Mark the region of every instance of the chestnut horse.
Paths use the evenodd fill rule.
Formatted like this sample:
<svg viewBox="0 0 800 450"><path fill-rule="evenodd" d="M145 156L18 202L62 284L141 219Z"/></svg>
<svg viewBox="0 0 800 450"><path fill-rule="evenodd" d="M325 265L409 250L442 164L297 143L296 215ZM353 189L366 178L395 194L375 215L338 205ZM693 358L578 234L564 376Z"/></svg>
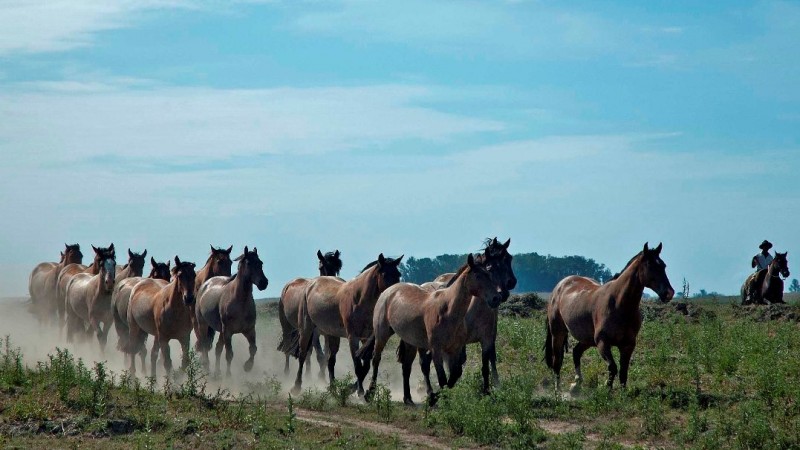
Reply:
<svg viewBox="0 0 800 450"><path fill-rule="evenodd" d="M77 273L71 279L67 287L66 294L67 339L70 343L76 331L84 332L88 323L91 332L97 336L101 351L104 352L108 333L112 321L111 308L111 295L114 288L116 277L116 268L115 253L113 249L99 253L100 260L98 273L93 275L89 273Z"/></svg>
<svg viewBox="0 0 800 450"><path fill-rule="evenodd" d="M56 279L55 291L56 297L56 307L58 315L58 322L60 331L67 322L67 310L66 295L67 287L73 276L79 273L87 273L95 276L100 271L102 256L109 252L115 252L113 243L107 248L98 248L91 245L95 254L91 265L87 266L80 263L76 263L68 264L60 270Z"/></svg>
<svg viewBox="0 0 800 450"><path fill-rule="evenodd" d="M176 338L182 347L182 369L188 364L190 336L192 330L191 309L195 302L194 288L196 276L194 263L182 261L176 255L171 281L150 278L142 280L135 285L131 293L127 314L127 319L129 330L129 339L125 351L130 354L130 372L135 374L135 354L141 352L148 334L153 335L154 340L151 352L151 376L156 377L156 364L160 350L167 375L171 374L172 364L170 354L169 341Z"/></svg>
<svg viewBox="0 0 800 450"><path fill-rule="evenodd" d="M226 375L231 376L230 366L233 357L232 342L233 334L243 333L249 344L249 358L244 365L244 371L249 372L252 368L255 355L257 351L255 326L256 322L256 310L253 295L253 284L262 292L268 286L268 280L263 271L263 264L258 255L255 246L252 252L245 246L243 254L236 259L238 262L237 273L231 277L219 276L211 278L202 285L195 309L197 346L202 355L202 362L208 367L208 354L216 331L220 333L215 351L216 357L216 373L219 374L222 349L225 348L227 366Z"/></svg>
<svg viewBox="0 0 800 450"><path fill-rule="evenodd" d="M790 276L787 257L788 252L782 253L776 253L776 255L768 267L752 274L747 278L741 289L742 301L742 305L751 304L784 303L783 298L784 282L781 276L785 279Z"/></svg>
<svg viewBox="0 0 800 450"><path fill-rule="evenodd" d="M306 278L297 278L288 282L282 290L278 306L278 313L282 331L282 335L277 350L285 353L285 362L284 375L289 373L289 356L298 357L298 349L297 342L299 338L298 326L300 306L304 298L307 285L310 280ZM331 276L338 277L342 264L339 250L323 254L319 249L317 255L319 262L319 268L320 276ZM325 373L325 355L320 344L318 331L315 329L312 339L312 348L316 352L317 360L320 366L320 378L324 379ZM312 364L308 364L306 372L307 376Z"/></svg>
<svg viewBox="0 0 800 450"><path fill-rule="evenodd" d="M56 293L56 284L59 272L67 265L74 263L81 264L83 255L78 244L71 245L65 244L65 250L61 253L61 257L59 263L47 262L41 263L34 268L29 278L29 291L33 311L41 323L49 323L54 321L57 316Z"/></svg>
<svg viewBox="0 0 800 450"><path fill-rule="evenodd" d="M118 280L112 295L112 314L116 331L118 338L117 349L123 352L127 345L129 334L129 329L127 319L127 312L131 294L134 286L145 278L134 276L122 280ZM147 278L156 279L160 279L166 281L170 281L170 262L162 263L158 263L151 256L151 270ZM140 353L142 366L144 371L146 351L146 347L142 346Z"/></svg>
<svg viewBox="0 0 800 450"><path fill-rule="evenodd" d="M429 350L436 370L440 387L453 387L460 376L463 362L461 354L467 341L468 331L465 318L471 303L476 300L488 303L488 308L496 308L500 302L508 298L507 281L490 273L486 265L477 263L470 253L466 263L445 288L430 292L415 284L400 283L386 289L378 299L373 316L374 348L371 356L373 373L367 399L371 396L377 382L378 370L383 350L388 340L393 334L397 334L406 345L399 350L399 358L403 368L404 403L413 404L410 393L409 378L414 355L414 348ZM365 346L358 356L364 359L368 357L369 347ZM448 379L444 369L444 361L448 364L450 375Z"/></svg>
<svg viewBox="0 0 800 450"><path fill-rule="evenodd" d="M554 289L548 303L546 320L547 336L544 347L546 364L554 371L556 392L560 387L560 374L566 342L569 334L578 341L573 350L573 358L576 374L571 390L576 393L580 388L582 377L580 362L582 354L591 347L596 346L603 360L607 363L609 374L606 384L610 389L617 374L617 367L612 352L612 347L617 346L620 352L619 382L626 387L630 360L636 345L636 339L642 323L640 305L644 289L649 288L656 292L663 303L673 299L674 292L666 273L666 265L660 257L662 244L651 250L646 242L643 250L631 259L623 270L602 286L596 281L582 276L569 276L560 281Z"/></svg>
<svg viewBox="0 0 800 450"><path fill-rule="evenodd" d="M330 382L335 381L334 369L341 337L348 340L356 374L356 385L359 395L363 395L363 381L369 371L369 364L363 364L355 355L362 339L368 338L372 333L372 319L374 307L379 295L387 288L398 282L401 276L398 268L403 256L396 259L387 258L381 253L377 260L367 265L358 276L347 282L335 277L319 277L309 281L300 309L298 323L300 332L299 347L299 367L292 393L300 392L302 385L302 371L315 329L319 329L319 334L325 337L325 350Z"/></svg>
<svg viewBox="0 0 800 450"><path fill-rule="evenodd" d="M210 245L211 252L204 266L196 272L195 287L195 295L198 296L201 286L209 279L216 276L231 276L232 263L230 256L233 246L230 246L228 249L216 248Z"/></svg>
<svg viewBox="0 0 800 450"><path fill-rule="evenodd" d="M499 386L499 377L496 367L496 345L498 314L496 308L490 307L488 302L478 297L472 297L465 319L467 333L466 344L481 343L482 364L483 390L487 394L490 388L489 377L490 369L495 386ZM510 244L510 238L504 243L500 243L495 239L486 239L483 252L476 257L476 262L488 268L491 274L499 279L508 291L515 288L517 281L512 268L512 255L507 251ZM422 353L420 348L420 364L425 380L428 393L433 392L430 380L430 355ZM456 273L439 275L431 284L440 284L446 287L451 283ZM466 362L466 347L462 354L462 362ZM413 360L413 353L408 357ZM425 290L425 284L420 286Z"/></svg>
<svg viewBox="0 0 800 450"><path fill-rule="evenodd" d="M128 249L128 261L125 265L117 266L116 279L118 283L122 280L132 277L142 277L147 250L140 254L135 253Z"/></svg>

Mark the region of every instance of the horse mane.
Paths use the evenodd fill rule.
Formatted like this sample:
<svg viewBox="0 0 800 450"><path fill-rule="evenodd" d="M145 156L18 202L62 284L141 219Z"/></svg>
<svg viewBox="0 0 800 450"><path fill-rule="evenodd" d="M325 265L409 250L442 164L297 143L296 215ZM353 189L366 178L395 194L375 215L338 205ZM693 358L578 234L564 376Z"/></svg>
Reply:
<svg viewBox="0 0 800 450"><path fill-rule="evenodd" d="M469 266L469 265L465 263L465 264L461 266L455 274L445 286L446 289L446 287L450 287Z"/></svg>
<svg viewBox="0 0 800 450"><path fill-rule="evenodd" d="M631 258L621 271L617 273L610 279L607 282L613 281L619 278L624 271L638 258L642 255L642 251L638 252L635 256Z"/></svg>
<svg viewBox="0 0 800 450"><path fill-rule="evenodd" d="M375 260L366 265L361 271L360 273L363 273L373 266L377 265L378 261L379 260Z"/></svg>

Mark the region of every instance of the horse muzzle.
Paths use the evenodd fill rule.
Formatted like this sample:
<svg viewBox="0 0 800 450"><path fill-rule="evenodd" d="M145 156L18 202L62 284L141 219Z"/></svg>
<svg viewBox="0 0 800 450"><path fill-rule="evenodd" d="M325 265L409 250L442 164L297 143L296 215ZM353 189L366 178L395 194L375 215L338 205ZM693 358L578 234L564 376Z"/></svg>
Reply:
<svg viewBox="0 0 800 450"><path fill-rule="evenodd" d="M659 298L661 302L666 303L673 299L674 295L674 290L671 286L664 291L659 293Z"/></svg>
<svg viewBox="0 0 800 450"><path fill-rule="evenodd" d="M509 291L505 289L499 289L487 302L488 306L494 309L495 308L499 307L499 305L508 299L510 295Z"/></svg>
<svg viewBox="0 0 800 450"><path fill-rule="evenodd" d="M194 306L196 302L195 295L193 294L186 294L188 295L184 295L183 300L185 305L190 306Z"/></svg>
<svg viewBox="0 0 800 450"><path fill-rule="evenodd" d="M508 282L506 288L508 291L512 290L516 287L517 283L517 279L514 277L512 277Z"/></svg>
<svg viewBox="0 0 800 450"><path fill-rule="evenodd" d="M268 284L268 279L265 277L264 277L256 283L256 287L261 291L265 290L267 288Z"/></svg>

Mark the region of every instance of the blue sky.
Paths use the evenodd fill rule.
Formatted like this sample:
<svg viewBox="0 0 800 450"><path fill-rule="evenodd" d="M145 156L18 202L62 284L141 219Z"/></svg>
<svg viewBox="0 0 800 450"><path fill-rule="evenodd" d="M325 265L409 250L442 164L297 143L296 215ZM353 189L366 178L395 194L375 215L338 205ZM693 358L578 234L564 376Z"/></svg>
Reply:
<svg viewBox="0 0 800 450"><path fill-rule="evenodd" d="M771 240L779 251L798 249L800 130L800 4L787 2L558 2L534 1L478 2L324 2L157 0L107 2L13 0L0 3L0 230L0 295L24 295L29 271L39 261L55 259L64 242L146 249L159 260L176 255L203 263L209 245L258 246L271 284L266 295L276 296L287 280L316 273L315 250L341 249L348 278L379 254L427 256L476 250L484 236L512 237L512 251L586 255L619 270L645 241L665 243L663 256L676 289L685 277L693 288L736 293L762 238Z"/></svg>

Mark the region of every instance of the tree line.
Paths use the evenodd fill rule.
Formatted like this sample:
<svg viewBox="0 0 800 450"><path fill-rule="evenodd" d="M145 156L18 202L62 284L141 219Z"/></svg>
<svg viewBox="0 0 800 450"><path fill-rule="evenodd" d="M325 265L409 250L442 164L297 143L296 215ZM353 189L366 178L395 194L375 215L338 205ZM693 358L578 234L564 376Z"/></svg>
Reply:
<svg viewBox="0 0 800 450"><path fill-rule="evenodd" d="M606 281L612 277L613 273L603 264L599 263L592 259L577 255L560 257L549 255L541 255L534 253L515 254L512 264L518 282L514 292L550 292L560 280L569 275L579 275L593 278L601 282ZM463 265L468 255L456 255L446 254L431 258L418 258L410 257L399 267L404 281L419 284L432 280L444 273L455 272Z"/></svg>

